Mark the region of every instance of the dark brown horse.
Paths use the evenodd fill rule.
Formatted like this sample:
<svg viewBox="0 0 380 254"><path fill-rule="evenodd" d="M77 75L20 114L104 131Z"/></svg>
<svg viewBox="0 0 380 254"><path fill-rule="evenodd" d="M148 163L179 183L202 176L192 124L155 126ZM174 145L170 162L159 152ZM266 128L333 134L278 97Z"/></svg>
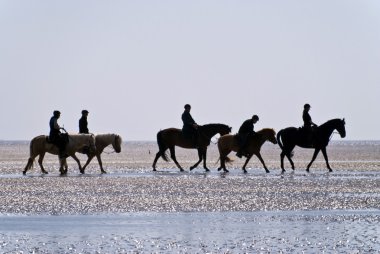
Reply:
<svg viewBox="0 0 380 254"><path fill-rule="evenodd" d="M156 165L157 161L160 156L166 161L169 161L165 150L169 149L171 158L175 163L180 170L184 171L176 159L175 152L175 145L183 148L194 149L198 150L199 161L189 168L191 170L197 167L203 159L204 170L209 171L206 165L206 160L207 148L210 143L211 139L214 135L219 134L222 136L231 132L231 127L223 124L206 124L198 127L197 144L198 148L194 146L194 142L190 139L185 137L180 129L170 128L162 130L157 133L157 141L159 148L153 163L153 171L156 171Z"/></svg>
<svg viewBox="0 0 380 254"><path fill-rule="evenodd" d="M310 167L316 158L319 152L321 151L325 159L327 167L331 173L332 170L329 164L327 155L326 148L330 140L330 138L334 130L337 130L341 137L343 138L346 136L345 123L345 119L332 119L323 124L316 128L314 132L313 144L307 141L307 137L303 134L301 129L293 127L289 127L281 130L278 132L277 137L278 143L282 151L280 157L281 155L281 163L282 173L286 172L285 171L283 162L285 155L291 164L292 169L294 170L294 164L291 158L293 156L293 152L292 152L296 145L303 148L310 148L315 149L311 162L308 165L306 170L308 173Z"/></svg>
<svg viewBox="0 0 380 254"><path fill-rule="evenodd" d="M244 164L242 170L243 168L244 173L247 173L246 169L245 169L249 161L253 155L257 156L263 165L266 172L269 173L269 171L266 166L262 157L261 156L260 152L262 145L267 141L269 141L276 145L277 143L275 130L267 128L256 132L256 135L250 137L247 143L246 154L247 152L247 158ZM232 151L238 152L239 146L238 141L235 135L223 135L218 141L218 148L220 156L220 160L221 166L217 169L219 170L223 169L226 172L230 172L226 168L225 162L230 162L231 160L227 155Z"/></svg>

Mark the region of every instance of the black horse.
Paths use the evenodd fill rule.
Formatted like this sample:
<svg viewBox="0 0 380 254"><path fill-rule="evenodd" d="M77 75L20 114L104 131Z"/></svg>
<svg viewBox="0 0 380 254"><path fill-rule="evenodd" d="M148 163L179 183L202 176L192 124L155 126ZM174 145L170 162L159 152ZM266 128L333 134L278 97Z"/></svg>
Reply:
<svg viewBox="0 0 380 254"><path fill-rule="evenodd" d="M206 158L207 148L210 143L211 139L214 135L219 134L222 136L231 132L231 127L223 124L206 124L198 127L197 143L197 147L195 147L193 140L184 136L181 130L182 129L170 128L162 130L157 133L157 141L159 148L159 152L157 153L153 163L153 171L156 171L156 165L157 161L160 156L166 161L169 161L165 150L169 149L170 153L172 159L180 170L183 171L183 168L179 164L176 159L175 152L175 145L183 148L196 149L198 150L199 161L189 168L191 170L197 167L203 159L205 171L209 171L206 165Z"/></svg>
<svg viewBox="0 0 380 254"><path fill-rule="evenodd" d="M330 140L330 138L334 130L337 130L341 137L343 138L346 136L345 125L345 119L332 119L321 125L314 130L313 131L313 140L311 143L308 139L304 134L304 130L294 127L290 127L280 130L277 135L277 140L280 147L282 151L281 154L281 163L282 173L285 173L284 164L283 160L285 155L287 157L291 164L292 169L294 170L294 164L291 158L293 156L293 152L292 152L296 145L303 148L314 148L315 150L311 161L308 165L306 170L308 173L310 167L316 158L319 152L322 151L329 172L333 172L329 164L327 155L326 148Z"/></svg>

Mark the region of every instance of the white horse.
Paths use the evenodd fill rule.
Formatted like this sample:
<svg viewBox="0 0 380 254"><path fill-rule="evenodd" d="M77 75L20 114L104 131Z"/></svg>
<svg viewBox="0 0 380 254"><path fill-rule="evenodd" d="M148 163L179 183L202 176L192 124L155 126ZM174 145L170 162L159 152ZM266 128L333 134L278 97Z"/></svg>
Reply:
<svg viewBox="0 0 380 254"><path fill-rule="evenodd" d="M95 141L96 147L95 152L91 153L91 152L87 153L88 159L87 161L81 170L81 173L84 173L85 169L94 157L96 156L97 159L99 163L102 174L107 172L104 170L102 165L101 154L106 147L110 145L112 145L113 148L116 153L120 153L121 151L122 137L116 134L99 134L95 136Z"/></svg>
<svg viewBox="0 0 380 254"><path fill-rule="evenodd" d="M39 157L38 162L40 166L42 173L46 174L48 173L44 168L42 164L44 157L46 152L56 155L60 154L57 146L47 141L48 137L49 136L41 135L32 139L30 143L30 156L27 164L23 172L24 176L28 170L32 168L34 160L38 155ZM77 152L79 152L86 148L90 151L95 151L95 136L91 134L68 134L68 142L66 146L65 153L73 158L78 164L80 171L82 168L79 160L75 154ZM60 170L61 174L67 173L67 168L66 159L60 159ZM66 170L62 169L66 166Z"/></svg>

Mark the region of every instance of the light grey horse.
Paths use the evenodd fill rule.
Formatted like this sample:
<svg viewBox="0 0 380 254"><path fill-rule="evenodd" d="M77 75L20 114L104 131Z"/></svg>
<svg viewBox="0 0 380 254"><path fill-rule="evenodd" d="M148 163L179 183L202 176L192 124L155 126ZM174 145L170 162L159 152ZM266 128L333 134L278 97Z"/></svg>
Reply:
<svg viewBox="0 0 380 254"><path fill-rule="evenodd" d="M30 156L27 164L23 172L24 176L28 170L32 168L35 157L39 156L38 162L40 166L42 173L46 174L48 173L44 168L42 163L46 152L56 155L60 152L57 146L47 141L48 136L41 135L32 139L30 143ZM68 134L68 142L66 146L65 153L73 158L78 164L80 171L82 168L79 160L75 154L77 152L83 151L85 148L92 152L96 150L95 143L95 136L91 134ZM66 159L60 159L60 170L61 174L67 173L67 166ZM63 168L66 167L66 170Z"/></svg>

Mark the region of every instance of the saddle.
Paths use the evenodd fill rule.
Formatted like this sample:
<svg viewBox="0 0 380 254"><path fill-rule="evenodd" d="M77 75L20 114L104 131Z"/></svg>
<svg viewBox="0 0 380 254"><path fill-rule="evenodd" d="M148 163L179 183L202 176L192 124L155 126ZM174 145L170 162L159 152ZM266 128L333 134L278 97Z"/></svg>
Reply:
<svg viewBox="0 0 380 254"><path fill-rule="evenodd" d="M300 136L301 140L303 140L304 144L311 147L314 147L316 132L316 128L312 127L311 128L307 128L303 126L301 127L298 128L298 129Z"/></svg>

